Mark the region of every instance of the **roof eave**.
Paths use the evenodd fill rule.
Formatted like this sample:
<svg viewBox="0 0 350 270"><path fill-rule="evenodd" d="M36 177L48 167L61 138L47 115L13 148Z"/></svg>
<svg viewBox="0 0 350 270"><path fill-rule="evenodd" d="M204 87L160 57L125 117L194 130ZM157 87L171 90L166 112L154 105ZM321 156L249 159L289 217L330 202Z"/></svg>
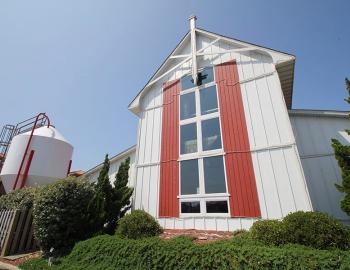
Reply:
<svg viewBox="0 0 350 270"><path fill-rule="evenodd" d="M148 85L156 76L161 70L165 65L170 57L175 54L178 49L184 42L189 35L190 33L190 31L188 31L183 37L180 41L166 58L153 75L147 82L144 86L138 93L128 106L128 109L132 112L137 115L139 115L140 110L139 107L139 103L140 97L142 94L142 93Z"/></svg>

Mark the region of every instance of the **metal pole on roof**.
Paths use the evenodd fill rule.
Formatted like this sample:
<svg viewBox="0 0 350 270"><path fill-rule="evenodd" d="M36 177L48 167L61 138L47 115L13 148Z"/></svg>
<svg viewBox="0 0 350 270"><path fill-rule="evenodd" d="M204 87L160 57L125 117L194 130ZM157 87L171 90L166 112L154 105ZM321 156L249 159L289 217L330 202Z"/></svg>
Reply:
<svg viewBox="0 0 350 270"><path fill-rule="evenodd" d="M189 19L190 23L191 39L191 46L192 64L192 76L194 84L197 85L198 80L197 63L197 58L196 39L196 19L197 19L195 15L191 15Z"/></svg>

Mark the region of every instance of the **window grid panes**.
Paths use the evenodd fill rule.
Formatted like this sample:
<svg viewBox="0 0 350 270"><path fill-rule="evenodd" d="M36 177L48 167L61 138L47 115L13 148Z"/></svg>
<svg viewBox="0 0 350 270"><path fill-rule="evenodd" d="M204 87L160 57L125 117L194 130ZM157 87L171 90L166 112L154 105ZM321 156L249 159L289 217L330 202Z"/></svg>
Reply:
<svg viewBox="0 0 350 270"><path fill-rule="evenodd" d="M218 111L217 98L216 87L215 85L200 90L199 92L200 94L200 101L201 111L201 115L203 115L216 112Z"/></svg>
<svg viewBox="0 0 350 270"><path fill-rule="evenodd" d="M182 95L181 94L180 103L181 107L180 110L181 114L180 115L180 120L182 120L194 117L196 116L195 94L194 92L186 94Z"/></svg>
<svg viewBox="0 0 350 270"><path fill-rule="evenodd" d="M202 127L202 145L203 151L219 149L221 149L221 136L219 118L217 117L218 118L213 118L206 120L201 121Z"/></svg>
<svg viewBox="0 0 350 270"><path fill-rule="evenodd" d="M185 154L197 152L197 124L195 123L185 125L181 125L180 130L181 149L180 154Z"/></svg>
<svg viewBox="0 0 350 270"><path fill-rule="evenodd" d="M181 194L183 195L194 194L198 194L200 193L199 186L199 177L198 162L199 161L197 159L182 161L180 171L181 169L181 172L180 177L181 175Z"/></svg>
<svg viewBox="0 0 350 270"><path fill-rule="evenodd" d="M180 159L180 212L184 215L202 214L217 215L228 215L228 200L222 144L217 89L215 82L213 68L209 67L202 70L200 75L200 80L197 87L193 84L191 75L186 76L181 79L182 90L180 94Z"/></svg>
<svg viewBox="0 0 350 270"><path fill-rule="evenodd" d="M190 201L188 202L181 202L181 213L186 213L184 214L191 213L200 213L200 202L198 201Z"/></svg>

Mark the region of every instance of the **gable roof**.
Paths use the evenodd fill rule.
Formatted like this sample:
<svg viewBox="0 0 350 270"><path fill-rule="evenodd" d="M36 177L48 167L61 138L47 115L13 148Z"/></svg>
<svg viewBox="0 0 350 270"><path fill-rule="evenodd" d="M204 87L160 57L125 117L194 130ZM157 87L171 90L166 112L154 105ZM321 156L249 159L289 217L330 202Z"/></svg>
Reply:
<svg viewBox="0 0 350 270"><path fill-rule="evenodd" d="M280 79L282 89L284 96L285 101L288 109L291 109L292 105L293 87L295 60L294 55L258 45L233 38L228 37L212 32L200 28L196 28L196 34L200 34L205 35L212 38L218 39L218 38L230 43L238 45L242 47L251 47L258 51L261 51L267 53L271 56L273 60L278 74ZM167 68L171 68L171 64L179 64L170 57L176 55L176 53L182 49L183 45L190 41L190 31L188 31L164 61L145 85L131 102L128 107L130 111L134 112L136 114L140 112L139 103L140 99L147 90L150 83L164 74Z"/></svg>

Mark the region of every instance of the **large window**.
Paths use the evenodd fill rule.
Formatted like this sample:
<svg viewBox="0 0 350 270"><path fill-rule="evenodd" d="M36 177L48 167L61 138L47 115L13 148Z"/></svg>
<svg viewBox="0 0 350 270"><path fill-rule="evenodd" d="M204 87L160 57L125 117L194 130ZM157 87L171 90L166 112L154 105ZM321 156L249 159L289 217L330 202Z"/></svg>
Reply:
<svg viewBox="0 0 350 270"><path fill-rule="evenodd" d="M229 211L224 162L219 110L217 93L217 89L214 78L213 68L209 67L202 70L199 74L199 82L197 86L193 84L192 78L189 74L181 79L180 108L180 193L179 195L181 215L228 215Z"/></svg>

